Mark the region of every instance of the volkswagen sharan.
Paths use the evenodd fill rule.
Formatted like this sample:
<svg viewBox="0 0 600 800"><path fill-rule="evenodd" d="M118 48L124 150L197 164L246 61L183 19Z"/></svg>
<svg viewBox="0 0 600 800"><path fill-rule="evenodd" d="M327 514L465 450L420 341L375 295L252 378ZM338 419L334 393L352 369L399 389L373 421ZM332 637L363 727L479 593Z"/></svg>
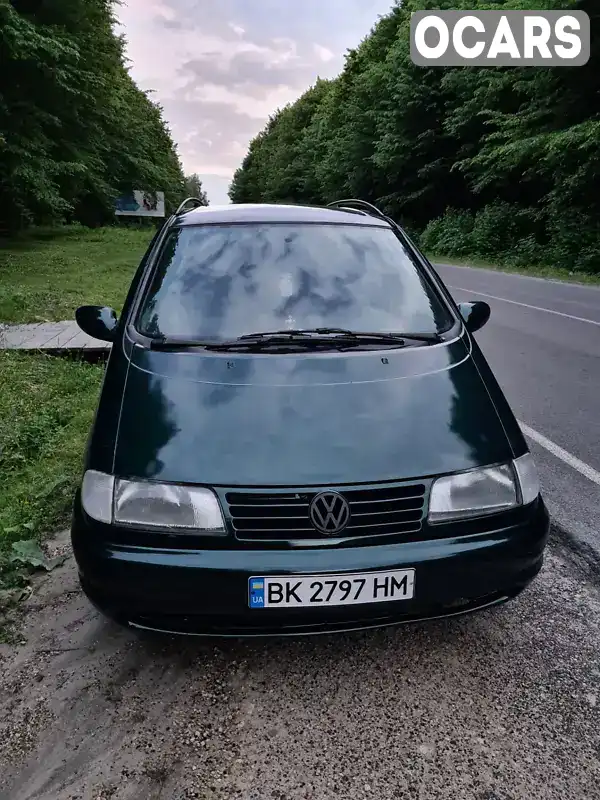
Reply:
<svg viewBox="0 0 600 800"><path fill-rule="evenodd" d="M517 596L541 569L549 524L533 460L518 424L472 334L487 322L491 309L484 302L456 303L433 267L402 228L369 203L346 199L325 207L258 204L203 208L191 198L157 232L137 271L119 318L111 307L83 306L75 314L82 331L112 344L73 511L72 540L82 586L89 599L109 617L137 629L187 634L229 636L277 635L343 631L460 614L494 606Z"/></svg>

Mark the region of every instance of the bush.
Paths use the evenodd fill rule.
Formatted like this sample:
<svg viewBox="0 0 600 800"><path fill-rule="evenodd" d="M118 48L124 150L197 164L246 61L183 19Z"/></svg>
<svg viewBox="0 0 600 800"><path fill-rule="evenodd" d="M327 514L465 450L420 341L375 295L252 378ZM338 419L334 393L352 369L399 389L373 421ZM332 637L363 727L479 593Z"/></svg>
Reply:
<svg viewBox="0 0 600 800"><path fill-rule="evenodd" d="M524 268L536 265L542 265L548 261L547 250L538 242L533 234L529 234L518 240L515 244L511 252L506 255L505 259L508 264Z"/></svg>
<svg viewBox="0 0 600 800"><path fill-rule="evenodd" d="M578 209L552 209L548 216L547 226L549 237L549 244L545 260L555 265L571 271L577 271L594 274L600 274L600 220L585 211Z"/></svg>
<svg viewBox="0 0 600 800"><path fill-rule="evenodd" d="M528 237L530 232L535 225L535 218L531 211L503 202L500 202L486 206L476 213L472 236L472 252L483 257L496 256L509 256L515 249L520 241Z"/></svg>
<svg viewBox="0 0 600 800"><path fill-rule="evenodd" d="M430 221L419 238L422 249L435 253L442 253L449 256L457 256L474 255L472 237L474 225L474 218L469 212L450 209L442 217Z"/></svg>
<svg viewBox="0 0 600 800"><path fill-rule="evenodd" d="M433 254L451 257L476 257L522 268L544 266L556 267L567 271L600 274L600 222L593 213L575 209L549 208L542 212L503 202L488 205L475 213L448 208L444 216L430 221L419 238L423 249Z"/></svg>

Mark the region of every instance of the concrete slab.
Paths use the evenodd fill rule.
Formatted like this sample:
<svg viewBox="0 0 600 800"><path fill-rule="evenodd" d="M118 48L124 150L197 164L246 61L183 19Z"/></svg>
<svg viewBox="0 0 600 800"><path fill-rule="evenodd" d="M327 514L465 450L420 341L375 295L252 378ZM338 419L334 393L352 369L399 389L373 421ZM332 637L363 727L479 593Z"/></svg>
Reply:
<svg viewBox="0 0 600 800"><path fill-rule="evenodd" d="M0 349L16 349L24 351L32 351L36 350L68 352L82 350L90 351L95 350L103 351L110 349L110 343L96 339L83 332L75 322L70 320L60 322L48 323L37 323L18 325L0 325Z"/></svg>
<svg viewBox="0 0 600 800"><path fill-rule="evenodd" d="M74 339L80 331L80 329L76 322L65 322L62 330L52 338L46 342L44 349L61 349L66 348L70 341Z"/></svg>
<svg viewBox="0 0 600 800"><path fill-rule="evenodd" d="M34 323L25 325L7 326L2 330L0 337L0 347L7 349L14 349L19 348L31 338L32 338L44 323Z"/></svg>
<svg viewBox="0 0 600 800"><path fill-rule="evenodd" d="M32 349L43 348L46 344L48 342L64 330L65 323L48 323L40 325L32 334L32 336L22 343L20 348Z"/></svg>

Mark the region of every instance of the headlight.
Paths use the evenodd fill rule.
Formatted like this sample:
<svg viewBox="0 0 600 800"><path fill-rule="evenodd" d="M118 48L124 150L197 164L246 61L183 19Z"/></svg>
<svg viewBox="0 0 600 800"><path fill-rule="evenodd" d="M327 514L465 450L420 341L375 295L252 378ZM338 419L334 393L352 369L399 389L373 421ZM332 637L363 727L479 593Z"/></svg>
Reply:
<svg viewBox="0 0 600 800"><path fill-rule="evenodd" d="M536 466L531 453L527 453L513 461L513 463L518 479L521 496L521 504L526 505L534 501L540 493L540 484Z"/></svg>
<svg viewBox="0 0 600 800"><path fill-rule="evenodd" d="M146 481L134 481L118 479L89 469L85 474L82 487L82 504L87 514L98 521L147 528L168 529L185 532L197 532L207 535L225 535L224 521L217 497L210 489Z"/></svg>
<svg viewBox="0 0 600 800"><path fill-rule="evenodd" d="M81 498L83 507L88 515L94 519L109 524L112 522L112 506L114 486L114 476L93 470L87 470L84 476L81 491Z"/></svg>
<svg viewBox="0 0 600 800"><path fill-rule="evenodd" d="M436 480L431 488L428 522L434 524L490 514L533 502L539 494L539 483L535 466L529 453L509 464L473 470L443 477Z"/></svg>

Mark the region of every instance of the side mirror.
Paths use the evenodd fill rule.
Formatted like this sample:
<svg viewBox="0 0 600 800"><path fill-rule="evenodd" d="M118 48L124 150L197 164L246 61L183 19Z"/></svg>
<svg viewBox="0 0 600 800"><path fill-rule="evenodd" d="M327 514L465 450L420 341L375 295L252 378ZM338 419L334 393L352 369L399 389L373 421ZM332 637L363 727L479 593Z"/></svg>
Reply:
<svg viewBox="0 0 600 800"><path fill-rule="evenodd" d="M480 301L466 302L457 305L465 323L467 330L472 333L482 328L489 320L491 313L491 308L486 302Z"/></svg>
<svg viewBox="0 0 600 800"><path fill-rule="evenodd" d="M111 307L87 305L77 308L75 315L76 321L83 332L96 339L109 342L113 341L118 323L116 312Z"/></svg>

